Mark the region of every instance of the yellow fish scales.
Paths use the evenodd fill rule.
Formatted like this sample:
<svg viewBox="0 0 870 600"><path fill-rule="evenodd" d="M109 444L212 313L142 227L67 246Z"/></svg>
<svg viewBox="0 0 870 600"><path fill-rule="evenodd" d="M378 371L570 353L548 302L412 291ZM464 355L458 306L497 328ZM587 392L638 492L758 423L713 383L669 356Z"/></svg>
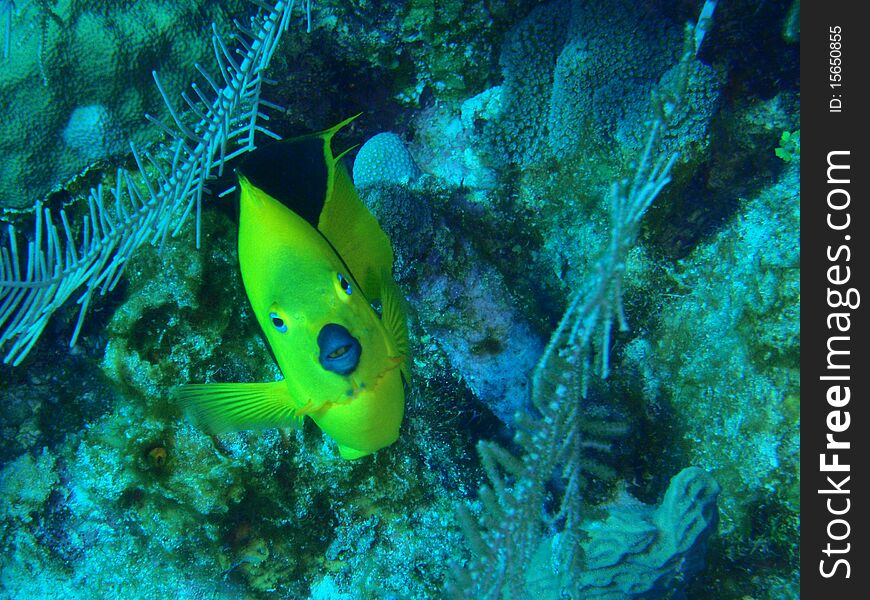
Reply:
<svg viewBox="0 0 870 600"><path fill-rule="evenodd" d="M332 153L331 141L336 132L352 120L354 116L325 131L279 142L253 151L238 170L240 194L239 259L244 286L254 312L285 379L269 383L222 383L185 385L179 391L179 400L195 421L213 433L250 429L297 426L306 415L337 443L342 458L353 459L368 455L397 441L404 412L404 386L409 379L407 325L400 294L391 274L393 255L389 239L360 200L341 158Z"/></svg>

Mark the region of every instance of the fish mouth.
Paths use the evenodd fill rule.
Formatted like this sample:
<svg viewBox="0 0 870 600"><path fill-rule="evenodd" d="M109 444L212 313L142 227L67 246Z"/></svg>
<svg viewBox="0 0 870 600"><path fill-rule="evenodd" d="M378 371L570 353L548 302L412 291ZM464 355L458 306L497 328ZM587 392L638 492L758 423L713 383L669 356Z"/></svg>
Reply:
<svg viewBox="0 0 870 600"><path fill-rule="evenodd" d="M359 363L362 348L358 340L343 326L330 322L322 327L317 338L317 343L320 351L319 362L324 369L342 375L349 375L355 370Z"/></svg>

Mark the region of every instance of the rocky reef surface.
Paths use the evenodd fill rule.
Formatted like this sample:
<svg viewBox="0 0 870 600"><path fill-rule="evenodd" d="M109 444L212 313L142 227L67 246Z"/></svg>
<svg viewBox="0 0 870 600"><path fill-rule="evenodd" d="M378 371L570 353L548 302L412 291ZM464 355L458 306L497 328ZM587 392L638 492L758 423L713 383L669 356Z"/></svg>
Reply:
<svg viewBox="0 0 870 600"><path fill-rule="evenodd" d="M474 448L479 441L496 441L509 449L528 414L531 373L575 291L608 247L610 186L631 174L643 150L656 92L686 82L660 141L665 152L677 154L669 183L644 217L640 238L625 262L622 286L628 330L613 333L608 379L593 378L582 410L620 424L621 438L611 446L587 448L599 468L584 489L583 561L569 574L547 571L563 531L558 521L542 534L524 593L554 599L567 578L582 582L584 597L797 599L799 511L799 133L798 46L790 2L720 2L705 41L686 74L677 70L686 23L696 19L704 3L432 0L345 3L326 0L298 5L269 68L264 96L283 109L270 115L269 128L284 137L328 127L353 114L364 113L335 139L338 151L359 144L348 156L360 195L390 237L396 257L393 271L409 310L413 378L399 441L369 457L347 462L311 422L301 429L208 435L190 424L172 398L179 384L206 381L271 381L280 376L253 316L238 273L234 198L218 194L232 183L228 168L203 206L201 250L191 228L131 256L118 287L93 301L75 347L67 347L79 309L72 300L56 311L33 350L19 366L0 365L0 595L11 597L272 598L437 598L472 551L457 522L456 504L483 511L479 490L487 469ZM22 242L31 226L33 201L75 213L88 187L113 184L117 167L135 169L128 142L157 151L165 137L142 113L168 118L150 71L156 70L173 98L198 77L194 64L212 60L212 28L224 33L259 9L248 3L0 1L0 50L9 26L10 53L0 62L0 206ZM553 480L548 503L566 492Z"/></svg>

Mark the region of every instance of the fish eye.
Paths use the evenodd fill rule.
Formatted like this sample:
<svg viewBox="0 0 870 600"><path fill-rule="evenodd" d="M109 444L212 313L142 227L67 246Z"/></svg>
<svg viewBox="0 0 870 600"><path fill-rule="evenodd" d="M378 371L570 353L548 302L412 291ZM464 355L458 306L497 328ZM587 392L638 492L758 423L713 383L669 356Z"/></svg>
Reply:
<svg viewBox="0 0 870 600"><path fill-rule="evenodd" d="M270 318L272 323L276 330L282 333L287 332L288 328L286 324L282 318L275 312L270 312Z"/></svg>
<svg viewBox="0 0 870 600"><path fill-rule="evenodd" d="M348 295L352 295L352 288L351 284L343 274L339 273L337 274L338 280L342 290Z"/></svg>

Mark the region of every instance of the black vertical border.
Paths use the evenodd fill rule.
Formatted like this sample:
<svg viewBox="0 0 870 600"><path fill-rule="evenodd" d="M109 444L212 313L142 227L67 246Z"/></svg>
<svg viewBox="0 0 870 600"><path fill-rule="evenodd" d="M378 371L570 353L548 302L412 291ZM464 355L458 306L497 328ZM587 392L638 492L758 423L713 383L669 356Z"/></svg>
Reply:
<svg viewBox="0 0 870 600"><path fill-rule="evenodd" d="M853 599L870 597L870 532L866 529L870 480L870 425L867 408L870 373L870 348L866 314L870 297L866 284L870 267L867 241L870 236L870 185L868 113L870 109L867 81L870 77L870 19L866 18L867 2L832 0L826 2L805 0L801 8L801 333L801 537L801 595L805 598ZM844 293L853 286L861 295L858 307L829 307L828 291L838 289ZM848 341L838 340L835 345L850 352L837 361L851 365L848 369L831 370L827 368L829 336L848 336ZM828 183L829 152L849 151L832 159L840 164L849 164L847 184ZM837 384L850 386L850 402L838 408L830 405L826 396L830 387ZM835 28L840 27L842 88L833 87L837 54L831 51ZM828 207L828 194L837 188L848 193L848 208L834 211ZM849 464L849 473L821 471L820 454L826 453L829 464L837 452L839 464ZM849 332L828 329L829 313L850 313L840 324L849 324ZM825 449L829 432L837 442L850 442L846 450ZM843 224L847 212L851 223L847 229L836 231L827 225L829 212L835 224ZM850 280L840 285L830 284L829 276L844 278L848 265ZM819 493L833 488L828 476L848 494ZM848 411L849 426L845 431L831 433L828 418L835 428L843 426ZM833 203L846 204L847 194L833 191ZM849 381L821 380L822 375L848 375ZM839 516L829 513L828 499L834 511L850 510ZM829 259L843 245L850 249L840 251L839 260ZM832 549L849 552L824 554L830 542ZM835 179L847 172L842 169L832 172ZM834 112L836 101L842 100L841 112ZM834 562L840 558L848 561L849 578L845 564ZM849 535L841 540L831 539L828 532L837 537ZM825 578L820 571L824 568L830 575Z"/></svg>

